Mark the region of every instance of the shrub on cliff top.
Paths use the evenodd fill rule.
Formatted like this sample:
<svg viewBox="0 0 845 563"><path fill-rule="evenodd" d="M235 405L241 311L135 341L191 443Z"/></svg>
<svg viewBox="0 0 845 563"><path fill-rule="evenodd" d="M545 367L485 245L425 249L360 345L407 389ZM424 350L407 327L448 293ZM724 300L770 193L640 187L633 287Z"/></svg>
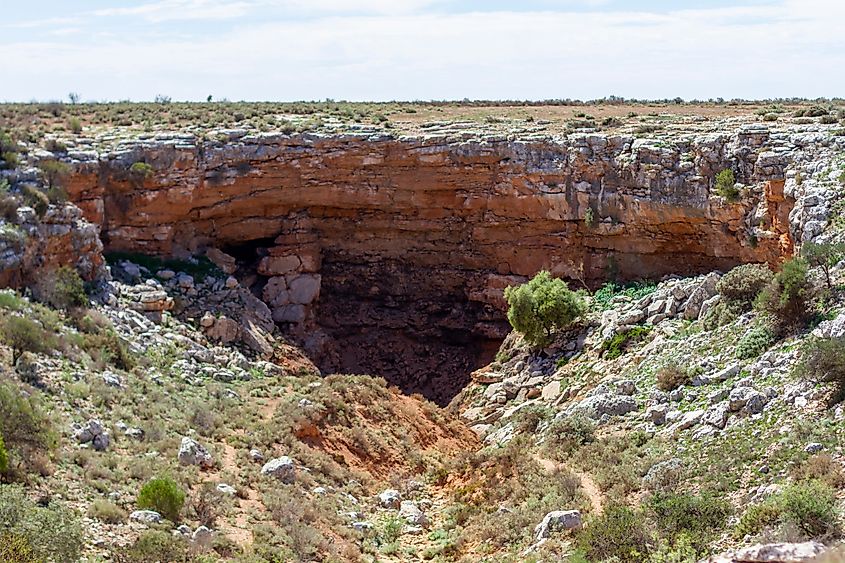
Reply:
<svg viewBox="0 0 845 563"><path fill-rule="evenodd" d="M522 334L529 343L536 345L543 345L549 343L553 331L567 328L586 312L586 306L583 300L577 293L570 290L565 282L558 278L552 278L549 272L541 271L527 283L520 286L505 288L505 296L509 304L508 319L513 328Z"/></svg>
<svg viewBox="0 0 845 563"><path fill-rule="evenodd" d="M740 194L739 189L736 188L736 180L733 171L730 169L725 169L717 174L715 181L716 190L717 194L732 202L738 200Z"/></svg>

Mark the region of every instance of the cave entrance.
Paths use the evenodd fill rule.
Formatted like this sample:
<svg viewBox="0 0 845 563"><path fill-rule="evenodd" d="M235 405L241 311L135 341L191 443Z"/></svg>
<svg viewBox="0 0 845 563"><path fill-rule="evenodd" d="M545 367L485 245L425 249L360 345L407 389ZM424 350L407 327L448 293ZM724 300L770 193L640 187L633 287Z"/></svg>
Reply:
<svg viewBox="0 0 845 563"><path fill-rule="evenodd" d="M491 362L510 328L502 311L469 299L468 281L474 272L444 265L436 268L421 265L411 257L395 260L322 249L318 275L320 279L319 298L304 307L304 315L289 323L285 312L295 305L275 303L267 290L285 277L289 285L296 273L277 276L262 275L260 265L274 247L274 239L263 239L226 247L222 250L237 260L241 282L270 307L283 334L298 343L323 373L344 373L380 376L407 394L418 393L441 406L447 405L469 382L473 371Z"/></svg>

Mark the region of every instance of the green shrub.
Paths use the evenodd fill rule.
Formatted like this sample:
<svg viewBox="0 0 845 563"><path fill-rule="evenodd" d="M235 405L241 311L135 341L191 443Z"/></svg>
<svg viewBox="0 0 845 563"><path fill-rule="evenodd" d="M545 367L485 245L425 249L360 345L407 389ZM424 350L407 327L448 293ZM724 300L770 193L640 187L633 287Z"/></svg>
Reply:
<svg viewBox="0 0 845 563"><path fill-rule="evenodd" d="M727 501L710 495L695 495L666 492L664 493L655 493L648 502L647 509L655 522L660 535L674 542L682 536L687 537L698 551L706 549L715 533L724 527L731 512L731 506Z"/></svg>
<svg viewBox="0 0 845 563"><path fill-rule="evenodd" d="M593 228L596 224L596 220L595 213L592 208L588 207L584 213L584 221L585 225L589 228Z"/></svg>
<svg viewBox="0 0 845 563"><path fill-rule="evenodd" d="M831 404L836 404L845 399L845 335L840 337L827 339L819 338L808 339L804 345L801 361L797 364L795 370L797 375L814 382L833 383L835 392L831 398Z"/></svg>
<svg viewBox="0 0 845 563"><path fill-rule="evenodd" d="M7 563L42 563L35 554L26 537L18 534L4 532L0 534L0 561Z"/></svg>
<svg viewBox="0 0 845 563"><path fill-rule="evenodd" d="M74 268L63 266L46 274L41 281L37 284L36 291L39 300L57 309L67 310L84 306L88 304L88 298L85 292L83 280Z"/></svg>
<svg viewBox="0 0 845 563"><path fill-rule="evenodd" d="M17 144L7 131L0 130L0 169L14 169L18 163L18 148Z"/></svg>
<svg viewBox="0 0 845 563"><path fill-rule="evenodd" d="M111 328L107 328L93 334L85 334L82 339L82 347L94 360L106 365L111 365L122 370L132 370L137 364L137 359L130 351L125 341Z"/></svg>
<svg viewBox="0 0 845 563"><path fill-rule="evenodd" d="M140 186L147 179L153 175L153 167L147 163L138 161L132 164L129 169L130 179L133 183Z"/></svg>
<svg viewBox="0 0 845 563"><path fill-rule="evenodd" d="M839 243L825 243L819 244L811 242L805 242L801 248L801 256L811 267L815 267L821 269L824 275L827 288L832 289L832 283L830 274L831 268L845 257L845 244Z"/></svg>
<svg viewBox="0 0 845 563"><path fill-rule="evenodd" d="M772 281L757 297L754 304L756 308L768 316L772 322L775 333L780 336L791 330L806 326L812 317L812 310L811 303L813 295L813 288L808 276L808 269L807 264L802 258L795 258L785 262L781 271L777 273Z"/></svg>
<svg viewBox="0 0 845 563"><path fill-rule="evenodd" d="M117 524L125 522L128 514L122 508L110 501L103 499L96 499L90 506L87 512L88 517L97 519L105 523L113 524Z"/></svg>
<svg viewBox="0 0 845 563"><path fill-rule="evenodd" d="M37 322L29 318L15 315L5 315L0 322L0 340L12 349L12 364L13 366L25 351L36 353L44 353L52 349L55 345L53 337Z"/></svg>
<svg viewBox="0 0 845 563"><path fill-rule="evenodd" d="M551 277L549 272L541 271L527 283L517 287L509 287L505 289L505 296L509 304L508 319L513 328L521 333L530 344L539 345L547 344L551 339L552 331L564 329L570 326L586 312L586 306L582 298L575 292L571 291L563 280Z"/></svg>
<svg viewBox="0 0 845 563"><path fill-rule="evenodd" d="M82 531L79 520L73 511L59 506L52 502L43 508L28 499L21 487L10 485L0 485L0 535L16 538L18 552L24 554L31 553L36 561L78 561L83 546Z"/></svg>
<svg viewBox="0 0 845 563"><path fill-rule="evenodd" d="M614 298L620 296L624 296L636 301L654 292L657 286L651 282L635 282L629 283L624 286L612 282L605 284L593 294L591 306L596 310L603 311L611 307Z"/></svg>
<svg viewBox="0 0 845 563"><path fill-rule="evenodd" d="M602 514L589 520L586 526L578 535L577 544L589 561L604 561L615 557L620 561L642 561L646 558L651 546L652 541L648 534L646 523L641 513L637 512L625 506L615 505L606 508Z"/></svg>
<svg viewBox="0 0 845 563"><path fill-rule="evenodd" d="M79 119L75 117L71 117L67 123L67 128L75 134L80 134L82 131L82 125Z"/></svg>
<svg viewBox="0 0 845 563"><path fill-rule="evenodd" d="M25 204L34 209L39 217L43 217L49 208L50 202L49 196L44 192L36 187L29 185L27 185L22 188L22 192Z"/></svg>
<svg viewBox="0 0 845 563"><path fill-rule="evenodd" d="M740 191L736 187L736 180L733 171L730 169L724 169L716 175L715 184L717 194L725 198L726 200L731 202L738 201L740 196Z"/></svg>
<svg viewBox="0 0 845 563"><path fill-rule="evenodd" d="M47 182L49 188L60 186L62 186L70 175L71 171L71 167L66 163L53 159L47 159L39 162L37 166L42 172Z"/></svg>
<svg viewBox="0 0 845 563"><path fill-rule="evenodd" d="M656 385L658 389L665 392L669 392L689 383L691 379L689 372L675 364L669 364L660 368L656 374Z"/></svg>
<svg viewBox="0 0 845 563"><path fill-rule="evenodd" d="M770 347L776 340L776 336L770 327L761 324L753 327L742 336L737 345L736 350L736 357L739 359L747 359L756 358Z"/></svg>
<svg viewBox="0 0 845 563"><path fill-rule="evenodd" d="M720 279L716 287L718 293L726 303L737 304L743 311L750 310L756 297L773 279L773 274L766 264L745 264L733 268Z"/></svg>
<svg viewBox="0 0 845 563"><path fill-rule="evenodd" d="M603 342L600 351L604 358L612 360L620 357L632 344L642 342L651 331L651 327L645 326L634 326L615 335L611 338Z"/></svg>
<svg viewBox="0 0 845 563"><path fill-rule="evenodd" d="M836 532L837 523L836 498L831 488L817 480L792 484L759 504L751 506L742 516L733 534L735 538L741 538L749 534L757 534L765 528L780 524L791 524L796 526L812 539Z"/></svg>
<svg viewBox="0 0 845 563"><path fill-rule="evenodd" d="M174 536L168 532L156 530L147 530L140 535L133 545L126 550L125 557L126 563L157 563L161 562L184 563L190 560L189 555L188 544L183 538Z"/></svg>
<svg viewBox="0 0 845 563"><path fill-rule="evenodd" d="M550 424L545 434L545 447L551 457L557 460L562 461L569 457L571 453L580 447L595 440L596 424L589 418L581 414L557 419Z"/></svg>
<svg viewBox="0 0 845 563"><path fill-rule="evenodd" d="M26 396L16 387L10 383L0 383L0 433L5 443L8 461L7 472L21 466L25 470L32 466L38 456L47 453L55 447L57 438L52 428L52 424L34 395Z"/></svg>
<svg viewBox="0 0 845 563"><path fill-rule="evenodd" d="M138 495L137 502L138 509L148 509L156 511L169 520L173 522L177 522L185 501L185 495L176 482L169 478L155 478L146 483L141 489Z"/></svg>

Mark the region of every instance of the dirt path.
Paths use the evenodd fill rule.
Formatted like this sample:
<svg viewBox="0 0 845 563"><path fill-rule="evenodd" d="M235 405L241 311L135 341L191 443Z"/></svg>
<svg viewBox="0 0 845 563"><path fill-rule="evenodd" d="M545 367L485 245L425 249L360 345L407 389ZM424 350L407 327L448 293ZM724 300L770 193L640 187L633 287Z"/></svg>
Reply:
<svg viewBox="0 0 845 563"><path fill-rule="evenodd" d="M603 507L603 503L604 497L596 483L589 474L575 470L570 466L564 463L555 461L542 457L538 454L534 454L534 458L548 474L558 470L563 470L571 472L580 479L582 488L585 494L589 500L594 514L601 514Z"/></svg>

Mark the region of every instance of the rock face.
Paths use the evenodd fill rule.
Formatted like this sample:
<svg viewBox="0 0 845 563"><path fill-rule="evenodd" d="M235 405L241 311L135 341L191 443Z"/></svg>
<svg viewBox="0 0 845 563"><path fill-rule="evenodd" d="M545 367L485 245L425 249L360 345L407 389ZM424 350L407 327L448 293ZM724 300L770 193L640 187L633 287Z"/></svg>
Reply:
<svg viewBox="0 0 845 563"><path fill-rule="evenodd" d="M325 371L378 372L407 391L420 391L444 403L467 382L470 371L489 360L508 329L503 313L502 289L542 270L595 285L609 276L626 279L725 269L741 262L777 262L792 246L789 221L794 199L784 192L785 169L790 163L789 151L770 152L792 142L758 127L747 127L730 133L695 137L679 136L672 142L593 134L535 140L411 138L263 134L208 142L184 135L129 143L77 164L68 191L90 220L101 225L106 248L166 255L207 252L230 271L235 257L255 264L256 290L272 310L273 320L299 335ZM729 203L713 195L713 176L724 168L733 168L742 183L752 186L740 202ZM127 171L138 160L153 166L153 176L139 183Z"/></svg>
<svg viewBox="0 0 845 563"><path fill-rule="evenodd" d="M49 271L65 266L74 267L85 281L104 280L107 276L98 226L85 220L80 209L72 204L50 205L43 217L38 217L33 209L28 207L18 207L15 221L3 224L0 239L0 286L17 288L36 286Z"/></svg>

